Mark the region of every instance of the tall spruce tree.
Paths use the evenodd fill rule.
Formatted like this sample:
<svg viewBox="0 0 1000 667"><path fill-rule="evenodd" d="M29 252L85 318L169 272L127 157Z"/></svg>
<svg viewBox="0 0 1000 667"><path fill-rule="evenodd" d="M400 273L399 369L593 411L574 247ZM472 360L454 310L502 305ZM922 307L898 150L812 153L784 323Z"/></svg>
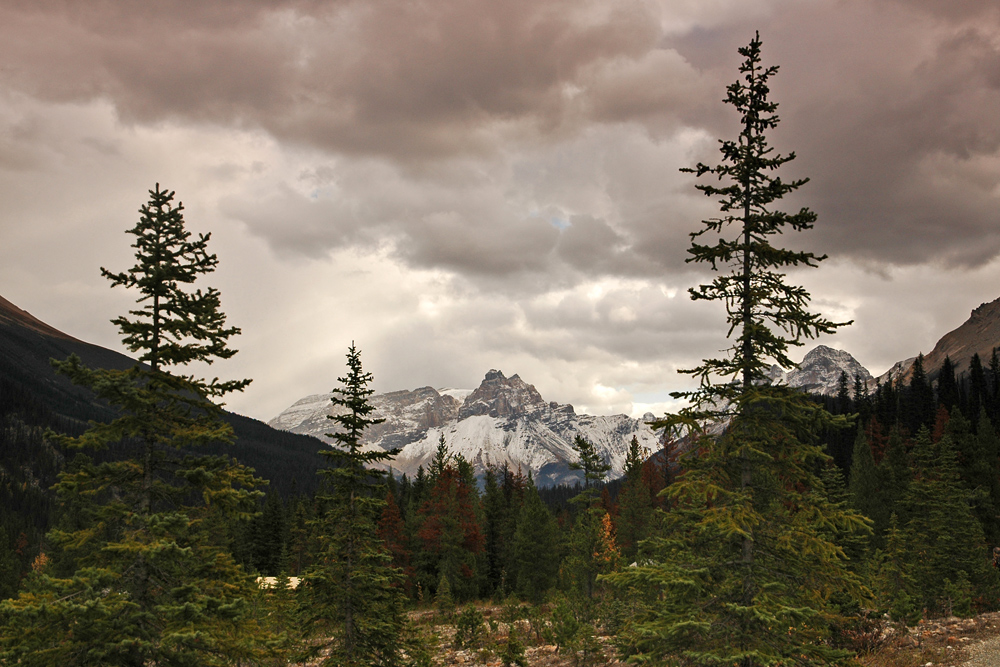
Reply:
<svg viewBox="0 0 1000 667"><path fill-rule="evenodd" d="M933 424L935 416L934 394L924 367L924 356L920 353L913 363L911 376L908 389L904 396L905 413L903 416L907 427L910 433L915 433L923 426L930 428Z"/></svg>
<svg viewBox="0 0 1000 667"><path fill-rule="evenodd" d="M518 471L513 473L505 463L502 467L489 466L485 476L482 503L483 514L485 570L487 591L496 598L503 599L512 591L515 583L515 565L513 545L518 522L527 492L527 479Z"/></svg>
<svg viewBox="0 0 1000 667"><path fill-rule="evenodd" d="M637 438L633 436L626 456L624 482L618 498L617 513L615 520L616 536L625 562L630 563L636 560L639 549L639 543L649 535L653 522L654 508L653 497L649 484L649 476L644 473L644 458L648 457L648 452L643 451L638 442Z"/></svg>
<svg viewBox="0 0 1000 667"><path fill-rule="evenodd" d="M864 518L827 498L816 472L828 461L816 438L834 418L800 393L783 386L766 386L765 371L772 362L791 368L788 348L841 326L806 310L810 297L804 287L788 284L783 269L814 265L825 257L771 245L780 232L809 230L817 216L806 208L792 215L772 209L775 202L807 181L784 181L773 173L795 156L774 154L765 133L777 125L776 104L768 100L769 80L778 68L762 66L759 34L742 49L741 79L729 86L727 100L741 115L741 132L736 140L721 142L722 164L689 169L699 176L715 176L724 183L697 185L708 196L721 199L722 217L705 221L702 229L693 233L690 261L707 263L720 273L711 283L689 290L693 299L725 302L730 334L736 337L725 358L708 359L690 372L701 383L696 391L678 394L693 401L693 407L658 423L666 429L689 428L690 449L682 461L682 475L665 491L674 506L664 517L666 533L648 540L652 561L607 578L622 590L654 589L658 598L633 620L628 633L638 660L678 660L691 665L829 665L848 658L823 641L837 612L829 597L835 593L860 594L860 583L848 569L845 554L829 535L866 530ZM699 431L702 421L729 417L726 432L716 437ZM714 244L699 243L706 235L718 235Z"/></svg>
<svg viewBox="0 0 1000 667"><path fill-rule="evenodd" d="M425 589L434 588L443 580L447 580L451 595L458 600L467 600L479 591L479 579L486 574L478 571L477 562L485 546L478 513L479 500L470 467L466 476L460 469L461 456L455 463L447 465L438 473L428 499L420 509L419 516L421 521L418 534L423 547L419 555Z"/></svg>
<svg viewBox="0 0 1000 667"><path fill-rule="evenodd" d="M951 413L960 403L960 396L955 374L955 368L949 357L946 356L938 373L937 396L939 405L944 407Z"/></svg>
<svg viewBox="0 0 1000 667"><path fill-rule="evenodd" d="M848 487L851 506L873 522L872 551L882 546L882 537L889 524L892 508L888 495L887 486L888 471L876 465L870 446L863 429L859 429L855 442L853 453L853 460Z"/></svg>
<svg viewBox="0 0 1000 667"><path fill-rule="evenodd" d="M901 539L906 546L907 560L915 585L912 595L922 608L936 615L951 614L956 598L976 598L990 606L995 605L1000 593L1000 580L995 569L989 567L989 550L983 531L972 510L972 493L962 484L951 434L945 434L937 443L933 442L927 428L923 426L917 434L912 454L914 477L900 503L902 522Z"/></svg>
<svg viewBox="0 0 1000 667"><path fill-rule="evenodd" d="M581 471L583 475L584 489L588 500L593 498L591 493L593 485L603 480L611 466L600 457L592 443L579 435L575 435L572 448L577 452L578 460L569 464L570 469Z"/></svg>
<svg viewBox="0 0 1000 667"><path fill-rule="evenodd" d="M985 371L982 364L980 356L976 352L970 360L968 390L968 397L967 408L963 411L970 419L977 419L980 411L988 405L989 393L987 380Z"/></svg>
<svg viewBox="0 0 1000 667"><path fill-rule="evenodd" d="M695 187L711 198L720 198L721 217L703 221L703 228L693 233L688 262L706 263L719 273L712 282L688 290L693 300L723 301L726 305L730 335L738 334L726 357L704 360L701 366L685 371L701 381L697 391L681 393L703 407L719 400L730 401L750 391L754 385L763 381L772 361L787 369L795 365L787 355L790 346L802 345L802 338L813 338L850 323L835 323L805 309L811 297L802 286L787 284L783 269L801 266L815 266L827 256L773 247L772 238L787 231L810 230L818 216L806 207L792 214L772 209L773 203L807 183L808 178L785 182L773 172L796 158L794 153L779 155L768 144L766 132L778 126L777 103L769 101L769 80L778 70L778 66L762 66L759 34L749 44L738 51L745 59L740 68L743 78L728 86L726 103L733 105L741 116L741 131L737 140L720 140L723 163L713 166L701 164L683 171L716 177L724 185L700 184ZM706 235L718 235L716 242L704 244L697 242Z"/></svg>
<svg viewBox="0 0 1000 667"><path fill-rule="evenodd" d="M609 515L599 501L599 496L594 486L604 480L611 466L600 457L592 443L577 434L572 444L578 455L578 461L570 465L571 469L581 470L584 474L584 490L570 501L581 507L569 537L567 554L562 567L564 579L571 592L583 594L588 602L597 592L597 576L611 573L619 564L620 554L614 539L613 526Z"/></svg>
<svg viewBox="0 0 1000 667"><path fill-rule="evenodd" d="M529 483L524 492L524 500L522 504L512 545L514 569L512 573L515 583L515 588L519 595L536 603L541 603L549 589L553 587L557 579L559 563L559 531L550 511L541 500L533 483Z"/></svg>
<svg viewBox="0 0 1000 667"><path fill-rule="evenodd" d="M317 496L327 509L317 522L320 538L320 553L315 564L305 572L305 584L300 602L302 629L310 640L308 655L326 654L321 664L342 667L401 664L405 623L402 607L402 573L392 566L392 556L378 535L377 527L385 502L386 487L381 482L387 473L369 466L389 461L399 450L363 450L361 440L365 429L384 420L371 417L375 407L370 403L372 374L363 370L359 351L352 342L347 353L347 374L337 379L342 385L333 390L332 402L337 412L329 417L339 427L326 437L334 439L334 446L319 453L330 460L330 466L319 471L326 483L324 491Z"/></svg>
<svg viewBox="0 0 1000 667"><path fill-rule="evenodd" d="M221 664L262 655L253 623L243 618L251 583L227 552L225 525L234 517L248 519L257 508L256 480L251 471L225 456L202 456L191 452L200 445L234 440L214 399L245 387L250 380L218 381L177 373L178 368L193 362L210 363L236 354L227 343L240 329L227 326L216 289L192 289L193 283L216 268L217 256L208 252L209 234L193 237L185 228L181 205L173 206L174 193L155 186L133 229L136 264L123 273L101 272L115 285L137 290L140 308L114 320L126 345L142 363L126 370L89 369L75 356L52 365L75 383L88 387L119 414L111 423L95 423L79 437L51 436L70 450L125 449L127 458L97 462L80 455L60 476L56 491L68 519L49 533L53 566L37 568L19 597L4 604L0 634L0 661L24 665L80 665Z"/></svg>

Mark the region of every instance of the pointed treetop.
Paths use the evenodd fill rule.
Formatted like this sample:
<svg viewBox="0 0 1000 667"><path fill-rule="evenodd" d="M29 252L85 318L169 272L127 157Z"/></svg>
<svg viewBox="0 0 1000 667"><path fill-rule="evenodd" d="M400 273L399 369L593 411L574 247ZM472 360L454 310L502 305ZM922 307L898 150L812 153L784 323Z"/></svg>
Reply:
<svg viewBox="0 0 1000 667"><path fill-rule="evenodd" d="M128 233L135 236L136 264L125 272L114 273L102 267L101 272L115 286L138 289L140 295L136 302L142 307L129 312L132 318L124 316L112 320L120 329L125 344L131 352L140 352L139 359L157 372L167 367L199 362L211 364L214 360L231 358L237 351L226 346L228 339L240 333L239 327L226 327L226 316L221 310L220 292L213 288L191 290L190 286L201 276L214 271L218 263L217 257L206 249L211 234L200 234L194 240L185 228L182 204L173 205L174 191L161 190L158 183L150 192L150 200L140 208L140 220ZM221 382L217 379L207 382L189 377L199 391L212 397L241 390L251 381L245 380Z"/></svg>
<svg viewBox="0 0 1000 667"><path fill-rule="evenodd" d="M714 175L721 184L701 183L695 187L719 202L721 217L704 220L700 229L692 233L688 262L707 263L720 274L711 282L688 290L693 300L721 301L726 305L730 336L736 339L724 357L704 360L701 366L683 371L699 379L700 389L673 395L692 400L697 407L712 414L755 385L767 382L766 373L772 362L786 369L796 366L788 356L789 347L801 345L803 340L830 332L847 323L835 323L807 310L811 295L801 286L786 284L786 270L799 266L816 266L826 256L772 246L773 238L789 229L797 232L810 229L818 216L805 207L792 214L773 209L776 201L807 183L808 179L785 181L774 172L795 158L795 153L778 154L768 143L766 132L778 126L777 104L769 99L769 80L778 70L778 66L762 66L760 36L756 33L749 45L738 50L744 58L739 70L742 76L728 87L725 101L740 113L741 131L735 140L720 140L721 163L714 166L702 164L682 170L701 176ZM699 242L702 237L711 237L707 243Z"/></svg>

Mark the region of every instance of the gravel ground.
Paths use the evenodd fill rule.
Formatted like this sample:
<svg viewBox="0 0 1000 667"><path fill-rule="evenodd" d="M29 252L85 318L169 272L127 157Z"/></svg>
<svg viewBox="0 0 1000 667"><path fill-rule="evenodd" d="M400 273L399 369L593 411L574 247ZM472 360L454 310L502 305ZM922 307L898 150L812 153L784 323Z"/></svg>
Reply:
<svg viewBox="0 0 1000 667"><path fill-rule="evenodd" d="M968 652L971 656L969 660L963 663L963 667L995 667L1000 666L1000 637L994 637L983 642L969 647Z"/></svg>

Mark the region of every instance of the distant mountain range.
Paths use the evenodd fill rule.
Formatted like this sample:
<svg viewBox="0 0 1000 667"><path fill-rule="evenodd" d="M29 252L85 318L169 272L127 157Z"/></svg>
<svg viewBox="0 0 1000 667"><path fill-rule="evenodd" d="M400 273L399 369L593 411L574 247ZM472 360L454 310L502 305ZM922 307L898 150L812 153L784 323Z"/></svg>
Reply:
<svg viewBox="0 0 1000 667"><path fill-rule="evenodd" d="M479 475L490 465L503 465L532 472L537 484L545 486L579 481L581 474L568 466L578 458L572 444L577 434L588 440L611 467L610 478L623 474L626 454L633 435L650 454L661 448L660 436L646 424L655 417L650 412L637 420L626 415L596 416L577 413L571 405L545 401L534 387L515 375L508 378L499 370L490 370L475 391L424 387L410 391L397 391L373 396L374 416L386 420L368 431L363 444L369 448L402 450L390 464L398 472L414 475L420 466L427 467L442 436L451 452L458 453L471 462ZM872 375L848 353L820 345L807 354L798 368L786 373L774 366L769 375L773 380L819 394L835 395L842 371L853 380L855 375L868 382ZM275 428L322 437L330 431L331 394L317 394L301 399L269 422Z"/></svg>
<svg viewBox="0 0 1000 667"><path fill-rule="evenodd" d="M387 420L371 430L365 441L366 446L385 449L397 447L403 450L392 463L395 470L412 474L428 464L442 435L451 451L460 453L481 472L491 464L531 470L540 486L579 480L579 474L568 467L577 458L571 444L577 434L592 442L604 459L612 466L611 478L622 474L627 447L633 435L651 452L661 448L658 436L645 423L654 417L650 413L637 420L624 415L594 416L575 413L573 406L544 401L535 388L516 375L506 378L500 371L491 370L475 391L424 387L411 391L399 391L373 396L377 416ZM1000 298L973 310L969 320L940 339L923 363L932 380L948 355L959 373L966 371L973 354L978 353L986 365L995 346L1000 346ZM775 366L767 373L770 379L817 395L836 395L842 373L846 373L852 390L856 377L873 389L877 380L849 352L819 345L807 353L798 367L787 371ZM318 394L301 399L268 423L276 428L312 435L322 439L331 426L326 417L331 406L329 394ZM915 356L899 361L879 379L884 382L888 376L907 381Z"/></svg>
<svg viewBox="0 0 1000 667"><path fill-rule="evenodd" d="M420 466L428 467L442 435L451 453L463 455L480 475L491 465L531 471L537 484L545 486L578 481L581 475L568 466L578 459L572 445L575 436L580 435L593 444L612 468L614 478L622 473L628 448L633 436L650 452L659 448L658 436L645 422L653 418L652 413L636 420L625 415L595 416L576 413L572 405L546 402L535 388L516 375L507 378L500 370L490 370L476 390L435 389L429 386L409 391L399 391L372 396L376 416L387 420L367 431L364 442L366 447L383 449L402 448L401 452L391 463L393 470L413 476ZM332 406L329 393L303 398L269 422L272 427L321 437L330 430L332 424L326 417Z"/></svg>

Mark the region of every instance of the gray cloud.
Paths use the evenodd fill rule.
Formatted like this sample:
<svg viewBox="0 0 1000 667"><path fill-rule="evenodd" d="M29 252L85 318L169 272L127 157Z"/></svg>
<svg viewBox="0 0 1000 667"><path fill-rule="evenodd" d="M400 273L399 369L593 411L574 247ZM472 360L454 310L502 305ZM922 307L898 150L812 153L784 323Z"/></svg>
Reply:
<svg viewBox="0 0 1000 667"><path fill-rule="evenodd" d="M225 2L173 2L157 8L109 3L81 11L72 3L55 2L8 5L2 15L10 37L1 48L6 61L20 64L5 71L6 81L47 99L69 101L103 96L113 100L122 118L130 122L153 122L172 118L221 123L248 123L262 127L280 137L341 152L417 159L496 149L506 129L539 138L573 121L580 103L572 88L583 89L603 62L644 58L660 36L654 16L639 5L628 9L602 3L555 0L542 4L525 0L501 3L449 0L430 4L403 2L258 3L248 11ZM648 61L631 77L647 77L661 66ZM597 99L600 114L614 114L610 101ZM670 85L671 77L659 77L654 91ZM669 94L652 95L658 104L669 103ZM685 90L677 90L674 105L683 104ZM647 99L642 113L657 115ZM676 59L662 67L684 68Z"/></svg>
<svg viewBox="0 0 1000 667"><path fill-rule="evenodd" d="M657 275L683 258L677 225L691 226L676 210L677 179L661 198L628 186L627 179L644 179L638 160L611 166L601 155L615 153L610 144L586 143L598 163L586 174L575 164L545 166L568 169L613 199L613 212L565 208L557 179L545 173L536 184L496 171L496 164L523 169L525 151L569 145L600 127L630 127L656 145L697 129L712 137L732 135L735 116L719 102L739 60L734 51L750 34L745 18L700 24L666 35L660 26L671 7L563 0L506 2L263 2L243 4L181 1L136 5L51 2L8 2L0 12L4 28L2 83L40 98L60 102L107 98L126 123L190 122L262 128L277 138L349 159L379 157L400 170L397 185L450 190L409 210L392 210L394 195L370 186L335 200L308 202L287 191L275 193L252 212L229 208L281 251L318 255L335 246L392 244L403 261L475 274L573 270L594 274ZM814 179L800 199L822 215L814 241L826 251L864 261L976 266L1000 253L993 217L1000 180L995 162L1000 146L1000 52L993 39L999 20L990 2L901 2L787 4L754 17L764 35L766 60L783 65L774 87L784 120L773 139L802 157L787 169ZM588 222L557 232L535 222L529 210L557 207L563 215L603 221L603 243ZM484 198L481 181L455 182L454 171L467 167L506 181ZM534 205L527 207L501 190L505 187L532 188ZM690 158L713 160L710 144ZM446 177L426 171L451 162ZM699 216L707 207L694 205L683 212ZM602 256L584 257L601 245ZM9 165L25 159L8 153Z"/></svg>

